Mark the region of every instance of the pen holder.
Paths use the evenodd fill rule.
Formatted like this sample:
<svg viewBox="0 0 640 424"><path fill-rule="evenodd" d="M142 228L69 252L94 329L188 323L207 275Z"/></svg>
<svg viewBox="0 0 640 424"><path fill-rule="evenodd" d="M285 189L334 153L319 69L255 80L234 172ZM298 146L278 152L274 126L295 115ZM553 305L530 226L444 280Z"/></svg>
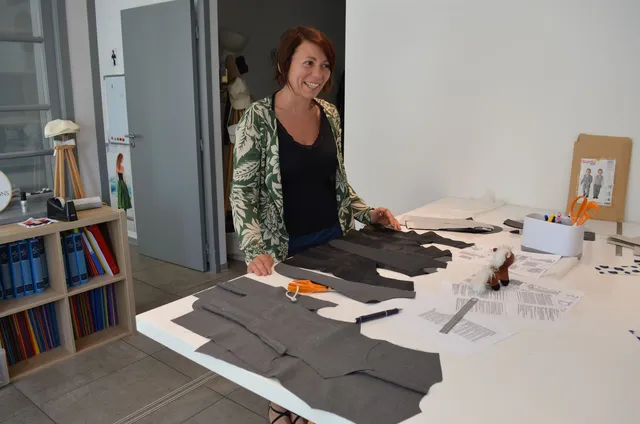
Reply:
<svg viewBox="0 0 640 424"><path fill-rule="evenodd" d="M544 219L544 215L535 213L525 216L523 224L521 247L523 251L528 251L552 254L571 257L580 257L583 249L584 231L584 226L571 226L567 221L563 220L563 223L557 223L549 222Z"/></svg>

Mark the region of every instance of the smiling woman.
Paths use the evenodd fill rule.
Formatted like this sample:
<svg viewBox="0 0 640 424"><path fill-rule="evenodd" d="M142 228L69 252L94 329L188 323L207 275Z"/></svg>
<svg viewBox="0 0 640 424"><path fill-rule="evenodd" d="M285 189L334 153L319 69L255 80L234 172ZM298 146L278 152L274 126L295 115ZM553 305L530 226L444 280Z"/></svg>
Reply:
<svg viewBox="0 0 640 424"><path fill-rule="evenodd" d="M342 160L340 118L335 106L316 97L322 92L330 91L336 55L332 42L320 31L305 26L287 30L282 36L276 56L276 77L281 87L278 92L251 105L237 126L231 199L235 228L240 241L240 248L245 254L249 272L261 275L270 274L274 260L281 260L304 249L327 242L354 228L354 219L366 224L372 222L399 228L399 224L386 208L371 209L348 184Z"/></svg>
<svg viewBox="0 0 640 424"><path fill-rule="evenodd" d="M399 224L387 208L372 209L362 200L348 183L342 159L340 118L335 106L316 97L322 92L328 92L331 88L336 55L332 42L320 31L305 26L287 30L282 36L276 56L276 78L282 88L276 93L251 105L237 125L232 184L230 198L235 229L250 272L259 275L270 275L274 263L311 247L326 243L355 228L355 221L387 225L399 230ZM270 422L280 424L301 423L305 421L276 405L270 405Z"/></svg>
<svg viewBox="0 0 640 424"><path fill-rule="evenodd" d="M340 119L335 106L316 97L322 92L330 90L336 55L331 41L320 31L306 27L297 27L286 31L282 36L276 56L276 78L282 88L276 93L251 105L237 126L232 184L230 198L235 229L250 272L268 276L275 260L282 260L297 252L330 241L355 228L355 219L365 224L375 223L399 228L399 224L386 208L372 209L362 200L348 183L342 159Z"/></svg>

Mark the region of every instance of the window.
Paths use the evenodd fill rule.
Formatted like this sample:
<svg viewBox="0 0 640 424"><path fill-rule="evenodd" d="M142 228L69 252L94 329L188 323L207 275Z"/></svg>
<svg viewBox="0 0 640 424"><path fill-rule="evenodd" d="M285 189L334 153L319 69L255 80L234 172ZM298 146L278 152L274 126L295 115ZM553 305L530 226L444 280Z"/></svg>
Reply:
<svg viewBox="0 0 640 424"><path fill-rule="evenodd" d="M45 123L53 119L63 118L63 105L61 101L61 58L59 52L59 19L63 14L63 0L0 0L0 169L8 176L14 190L18 189L29 192L53 187L53 148L51 140L43 137Z"/></svg>

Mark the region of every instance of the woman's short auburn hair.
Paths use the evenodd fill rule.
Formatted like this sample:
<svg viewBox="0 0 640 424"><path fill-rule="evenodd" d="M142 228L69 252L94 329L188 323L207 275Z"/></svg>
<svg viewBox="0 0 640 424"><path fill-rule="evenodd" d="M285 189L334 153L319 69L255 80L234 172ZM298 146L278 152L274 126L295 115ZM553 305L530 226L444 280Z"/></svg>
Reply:
<svg viewBox="0 0 640 424"><path fill-rule="evenodd" d="M276 55L276 79L282 88L288 81L288 75L291 63L292 57L298 47L305 41L311 42L319 46L326 56L329 63L331 74L322 91L325 92L330 92L333 81L333 74L336 63L336 56L335 49L333 44L323 32L311 27L297 27L286 30L281 37L279 46Z"/></svg>

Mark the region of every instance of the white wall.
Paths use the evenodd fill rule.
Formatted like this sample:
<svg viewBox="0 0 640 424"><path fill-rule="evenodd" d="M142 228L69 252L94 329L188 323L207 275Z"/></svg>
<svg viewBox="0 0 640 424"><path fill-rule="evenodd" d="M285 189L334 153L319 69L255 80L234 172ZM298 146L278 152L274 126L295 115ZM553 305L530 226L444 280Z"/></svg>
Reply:
<svg viewBox="0 0 640 424"><path fill-rule="evenodd" d="M242 54L246 59L250 71L242 77L246 80L253 97L257 99L270 95L279 88L275 80L275 69L270 56L271 50L278 47L280 37L286 29L296 26L313 26L324 32L335 45L338 61L334 75L334 89L327 99L334 102L340 75L344 68L345 20L345 0L332 0L320 2L316 0L218 0L218 16L219 26L243 33L250 38Z"/></svg>
<svg viewBox="0 0 640 424"><path fill-rule="evenodd" d="M89 32L87 16L87 0L66 0L66 15L72 89L73 93L74 120L81 128L77 138L78 165L87 197L101 196L99 166L97 146L95 112L92 85L92 78L89 41Z"/></svg>
<svg viewBox="0 0 640 424"><path fill-rule="evenodd" d="M353 187L372 205L387 205L398 214L445 195L479 197L489 190L507 202L559 210L566 204L574 139L581 133L632 137L635 143L626 208L626 220L640 220L640 2L633 0L483 0L395 0L347 0L347 10L345 151L347 170Z"/></svg>

